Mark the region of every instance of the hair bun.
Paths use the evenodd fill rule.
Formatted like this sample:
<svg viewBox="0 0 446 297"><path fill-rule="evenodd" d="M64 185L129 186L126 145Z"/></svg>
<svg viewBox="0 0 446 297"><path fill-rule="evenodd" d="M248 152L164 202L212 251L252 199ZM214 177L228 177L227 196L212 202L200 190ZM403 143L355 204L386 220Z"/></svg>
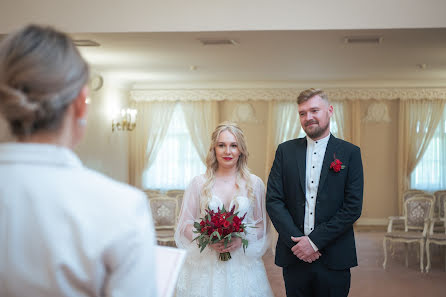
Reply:
<svg viewBox="0 0 446 297"><path fill-rule="evenodd" d="M35 102L30 102L25 94L21 91L11 87L5 84L0 83L0 102L1 100L0 108L4 118L10 123L11 127L14 130L18 129L24 132L29 132L33 125L37 113L36 112L39 108L39 104ZM17 125L20 121L21 125L20 123L18 128Z"/></svg>

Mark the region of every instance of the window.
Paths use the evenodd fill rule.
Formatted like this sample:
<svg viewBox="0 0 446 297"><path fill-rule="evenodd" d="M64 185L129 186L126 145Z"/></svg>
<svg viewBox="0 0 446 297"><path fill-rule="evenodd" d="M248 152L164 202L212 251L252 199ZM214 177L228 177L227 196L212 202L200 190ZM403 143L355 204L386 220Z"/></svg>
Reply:
<svg viewBox="0 0 446 297"><path fill-rule="evenodd" d="M412 173L411 176L411 188L424 190L432 192L438 190L446 189L446 111L446 107L442 119L439 124L432 139L423 156Z"/></svg>
<svg viewBox="0 0 446 297"><path fill-rule="evenodd" d="M204 173L206 169L197 152L192 142L184 117L183 112L179 104L175 108L166 136L163 142L154 162L150 168L143 173L143 187L147 189L158 189L162 190L175 189L185 189L192 178L197 175Z"/></svg>

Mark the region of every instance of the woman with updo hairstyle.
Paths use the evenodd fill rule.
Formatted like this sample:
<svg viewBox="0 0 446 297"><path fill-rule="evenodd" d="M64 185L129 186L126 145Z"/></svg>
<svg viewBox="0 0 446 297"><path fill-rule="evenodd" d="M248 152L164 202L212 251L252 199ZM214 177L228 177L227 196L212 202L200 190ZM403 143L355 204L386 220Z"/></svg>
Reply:
<svg viewBox="0 0 446 297"><path fill-rule="evenodd" d="M265 207L265 186L260 178L251 173L247 165L248 157L248 151L243 131L235 123L223 122L216 127L211 137L211 143L206 160L207 168L205 174L194 177L184 194L183 202L175 235L176 246L187 250L187 257L177 283L176 297L221 297L226 296L261 297L269 297L273 296L267 277L262 257L269 246L269 240L268 219ZM193 240L197 235L193 231L194 222L199 222L204 215L207 208L216 211L224 207L228 211L234 206L240 217L246 214L243 223L254 228L248 228L246 238L249 246L243 251L241 239L233 236L231 241L226 248L222 242L207 246L201 253L197 245ZM231 259L224 261L219 260L219 253L231 252Z"/></svg>
<svg viewBox="0 0 446 297"><path fill-rule="evenodd" d="M88 66L68 35L51 28L30 24L0 41L0 116L3 130L7 130L9 137L0 143L0 297L17 296L156 296L155 278L154 235L153 225L144 194L137 190L84 167L72 150L81 140L85 131L87 111L86 99L89 74Z"/></svg>

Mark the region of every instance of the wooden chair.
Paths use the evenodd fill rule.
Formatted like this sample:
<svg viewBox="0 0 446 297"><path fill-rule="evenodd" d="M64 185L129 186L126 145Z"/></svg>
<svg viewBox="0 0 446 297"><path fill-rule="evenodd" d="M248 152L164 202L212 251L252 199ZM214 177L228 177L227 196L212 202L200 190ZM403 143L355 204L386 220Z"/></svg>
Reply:
<svg viewBox="0 0 446 297"><path fill-rule="evenodd" d="M433 195L427 194L416 194L416 195L406 200L404 204L404 216L400 217L390 217L387 232L384 236L383 242L384 256L383 268L386 269L387 259L387 242L400 242L405 244L406 267L408 265L408 243L416 243L419 245L420 267L421 272L423 272L424 253L425 241L428 233L429 223L432 218L434 200ZM404 230L393 230L393 221L402 219L404 223Z"/></svg>
<svg viewBox="0 0 446 297"><path fill-rule="evenodd" d="M167 196L172 197L176 197L180 194L182 195L184 194L184 190L180 190L174 189L176 190L168 190L166 193Z"/></svg>
<svg viewBox="0 0 446 297"><path fill-rule="evenodd" d="M431 249L430 244L442 245L446 246L446 218L444 215L444 211L443 213L443 217L441 218L436 218L432 219L429 230L429 233L426 242L427 264L426 268L426 272L430 272L429 271L431 267ZM443 228L442 227L442 232L435 232L435 226L437 223L441 223ZM446 209L446 199L442 199L442 206L443 210ZM446 270L446 252L445 254L445 272Z"/></svg>
<svg viewBox="0 0 446 297"><path fill-rule="evenodd" d="M400 230L404 230L404 220L403 218L405 210L404 205L405 201L410 198L418 194L424 194L425 192L421 190L415 189L407 189L403 194L403 216L401 216L397 217L397 216L390 217L388 218L393 220L392 225L393 223L393 229L395 230L399 229Z"/></svg>
<svg viewBox="0 0 446 297"><path fill-rule="evenodd" d="M166 196L158 196L149 199L150 206L155 227L156 233L157 241L159 245L175 246L174 236L178 218L179 207L178 206L178 199Z"/></svg>
<svg viewBox="0 0 446 297"><path fill-rule="evenodd" d="M144 190L144 192L147 196L149 199L153 197L156 197L162 195L160 191L158 190L157 190L148 189Z"/></svg>
<svg viewBox="0 0 446 297"><path fill-rule="evenodd" d="M434 192L435 200L434 217L439 218L445 218L445 211L444 202L446 199L446 190L440 190L442 191L438 191Z"/></svg>

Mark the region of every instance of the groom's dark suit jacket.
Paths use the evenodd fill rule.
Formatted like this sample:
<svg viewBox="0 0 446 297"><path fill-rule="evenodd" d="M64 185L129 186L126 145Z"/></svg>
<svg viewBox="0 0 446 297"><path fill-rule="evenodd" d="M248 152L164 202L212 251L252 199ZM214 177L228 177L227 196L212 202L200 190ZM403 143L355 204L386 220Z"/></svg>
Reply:
<svg viewBox="0 0 446 297"><path fill-rule="evenodd" d="M357 266L357 262L353 224L360 216L362 207L363 187L363 170L360 149L354 145L330 135L326 150L322 167L316 200L314 229L308 236L319 249L322 255L317 261L322 261L328 268L338 270ZM306 178L306 154L307 142L306 138L299 138L282 143L278 147L268 181L266 203L267 210L273 224L279 234L276 250L275 262L277 266L285 267L289 265L302 265L307 263L300 260L292 253L291 248L296 244L291 240L291 236L298 237L304 235L304 229ZM335 173L329 166L336 156L346 167Z"/></svg>

